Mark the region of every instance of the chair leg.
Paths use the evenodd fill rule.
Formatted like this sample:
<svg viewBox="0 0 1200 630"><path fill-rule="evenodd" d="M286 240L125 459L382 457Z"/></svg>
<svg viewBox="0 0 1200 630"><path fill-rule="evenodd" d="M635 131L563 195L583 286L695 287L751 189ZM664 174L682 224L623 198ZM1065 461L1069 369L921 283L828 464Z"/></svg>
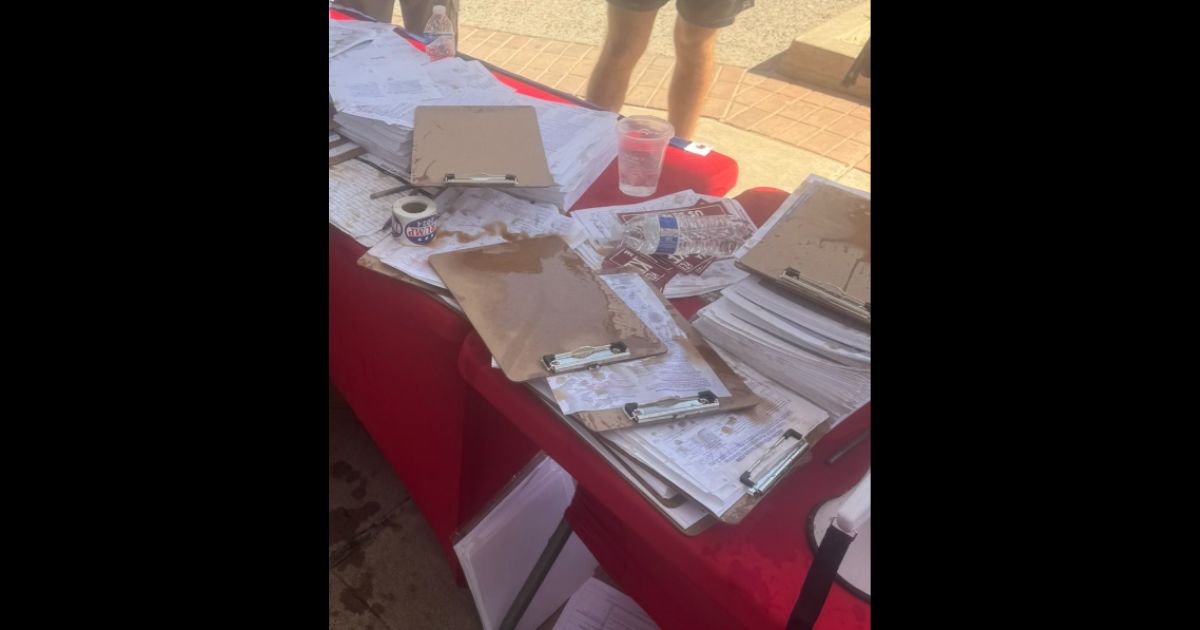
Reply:
<svg viewBox="0 0 1200 630"><path fill-rule="evenodd" d="M572 532L571 528L564 515L557 527L550 537L547 544L509 609L500 626L500 630L513 630L525 612L564 547Z"/></svg>
<svg viewBox="0 0 1200 630"><path fill-rule="evenodd" d="M830 525L821 541L786 626L786 630L811 630L819 617L842 560L854 537Z"/></svg>

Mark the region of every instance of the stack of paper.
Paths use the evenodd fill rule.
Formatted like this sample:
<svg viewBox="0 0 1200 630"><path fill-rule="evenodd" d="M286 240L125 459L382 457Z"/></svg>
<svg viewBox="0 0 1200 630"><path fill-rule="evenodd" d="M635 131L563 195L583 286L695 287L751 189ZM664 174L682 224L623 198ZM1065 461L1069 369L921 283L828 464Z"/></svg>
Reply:
<svg viewBox="0 0 1200 630"><path fill-rule="evenodd" d="M329 222L343 232L347 234L366 247L372 247L384 241L390 235L391 203L389 198L371 200L370 194L395 186L397 182L394 178L363 162L352 159L329 168Z"/></svg>
<svg viewBox="0 0 1200 630"><path fill-rule="evenodd" d="M685 495L680 496L678 489L661 479L652 471L611 446L573 417L561 416L562 421L583 441L610 464L616 472L624 478L681 531L690 529L709 516L708 512L696 501ZM550 409L556 410L557 406L547 379L536 379L526 383ZM667 496L683 498L682 503L665 505L654 496ZM499 369L493 358L492 368Z"/></svg>
<svg viewBox="0 0 1200 630"><path fill-rule="evenodd" d="M616 114L547 101L515 93L514 89L499 81L480 62L451 58L432 61L391 29L365 29L330 20L330 93L338 112L334 117L341 133L363 147L387 169L408 179L410 173L414 109L418 106L483 106L524 105L534 107L554 186L546 188L514 188L511 193L531 200L546 202L565 210L573 205L610 164L617 153Z"/></svg>
<svg viewBox="0 0 1200 630"><path fill-rule="evenodd" d="M539 127L548 163L555 185L549 188L514 189L514 193L533 200L551 203L564 210L570 209L608 167L617 156L617 136L615 128L618 117L615 113L595 110L518 95L522 104L533 106L537 112Z"/></svg>
<svg viewBox="0 0 1200 630"><path fill-rule="evenodd" d="M633 599L595 578L591 578L570 598L561 615L554 625L552 630L657 630L658 627Z"/></svg>
<svg viewBox="0 0 1200 630"><path fill-rule="evenodd" d="M561 519L574 494L574 479L551 459L544 458L464 536L454 546L485 630L497 628ZM517 626L517 630L533 630L550 617L594 572L599 564L577 537L572 534Z"/></svg>
<svg viewBox="0 0 1200 630"><path fill-rule="evenodd" d="M575 210L572 214L580 223L587 240L578 250L582 258L596 270L605 266L605 259L618 243L622 222L622 216L633 213L660 212L665 210L688 207L704 202L719 204L729 213L748 221L750 217L736 200L697 194L690 190L686 190L642 203ZM677 273L671 269L663 269L669 276L664 279L663 295L671 299L699 295L718 290L748 277L747 273L737 268L732 258L715 260L699 273ZM658 269L647 269L652 263L639 267L653 284Z"/></svg>
<svg viewBox="0 0 1200 630"><path fill-rule="evenodd" d="M329 57L333 57L362 43L370 41L384 33L393 32L397 28L393 25L374 22L347 20L335 20L331 18L329 22Z"/></svg>
<svg viewBox="0 0 1200 630"><path fill-rule="evenodd" d="M745 412L719 413L671 422L605 432L601 436L633 458L658 473L717 517L727 512L746 495L746 486L739 480L740 476L771 451L788 428L807 435L828 419L829 414L726 352L716 349L730 366L764 402Z"/></svg>
<svg viewBox="0 0 1200 630"><path fill-rule="evenodd" d="M870 335L868 331L813 305L754 276L724 290L720 299L702 308L693 322L694 327L712 344L732 353L764 374L817 404L832 416L835 424L870 400Z"/></svg>
<svg viewBox="0 0 1200 630"><path fill-rule="evenodd" d="M546 204L536 204L495 189L483 188L448 188L434 199L439 209L438 233L432 242L424 246L409 245L398 239L383 239L371 248L368 253L408 276L435 287L445 289L445 285L427 260L434 254L479 247L551 234L559 235L573 247L582 241L582 234L575 220L562 214L553 206Z"/></svg>
<svg viewBox="0 0 1200 630"><path fill-rule="evenodd" d="M338 125L338 132L366 150L370 161L380 166L389 172L406 180L410 179L411 161L412 129L342 112L338 112L333 119Z"/></svg>

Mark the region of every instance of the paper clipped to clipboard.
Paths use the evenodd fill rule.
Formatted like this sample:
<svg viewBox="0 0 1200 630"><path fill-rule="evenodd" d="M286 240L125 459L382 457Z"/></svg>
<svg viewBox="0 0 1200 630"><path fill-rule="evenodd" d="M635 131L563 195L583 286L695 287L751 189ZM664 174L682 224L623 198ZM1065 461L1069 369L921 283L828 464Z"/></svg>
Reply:
<svg viewBox="0 0 1200 630"><path fill-rule="evenodd" d="M820 177L810 176L793 197L786 201L782 210L757 233L737 255L739 267L763 276L794 292L865 323L870 323L871 227L869 194L842 186Z"/></svg>
<svg viewBox="0 0 1200 630"><path fill-rule="evenodd" d="M530 106L420 106L415 108L411 170L413 183L422 186L480 186L547 187L554 185L547 161L535 109Z"/></svg>
<svg viewBox="0 0 1200 630"><path fill-rule="evenodd" d="M632 360L665 353L667 347L559 236L543 236L490 246L437 254L428 261L449 289L507 377L516 383L608 363Z"/></svg>
<svg viewBox="0 0 1200 630"><path fill-rule="evenodd" d="M600 433L602 439L648 468L660 472L663 478L720 520L728 524L735 524L745 517L786 474L811 457L811 446L829 430L829 414L726 353L722 355L730 366L763 401L747 410L703 416L679 422L665 423Z"/></svg>
<svg viewBox="0 0 1200 630"><path fill-rule="evenodd" d="M747 408L760 401L746 384L699 336L662 296L638 273L621 272L600 274L600 278L618 295L667 347L666 353L633 361L598 366L586 372L570 372L549 377L548 382L561 412L574 415L591 431L605 431Z"/></svg>

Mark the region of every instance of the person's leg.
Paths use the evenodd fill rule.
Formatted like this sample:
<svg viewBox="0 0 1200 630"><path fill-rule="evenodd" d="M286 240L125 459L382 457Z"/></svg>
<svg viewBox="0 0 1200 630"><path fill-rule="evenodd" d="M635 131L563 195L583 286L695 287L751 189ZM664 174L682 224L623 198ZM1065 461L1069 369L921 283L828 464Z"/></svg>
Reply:
<svg viewBox="0 0 1200 630"><path fill-rule="evenodd" d="M676 60L668 94L669 118L679 138L692 139L704 101L712 82L716 40L719 29L732 24L737 14L753 5L753 0L677 0L678 17L674 29Z"/></svg>
<svg viewBox="0 0 1200 630"><path fill-rule="evenodd" d="M658 8L666 1L632 2L626 0L610 1L608 8L607 31L600 55L589 79L586 99L609 111L618 113L624 102L633 69L647 47ZM633 10L624 6L650 7L647 9Z"/></svg>
<svg viewBox="0 0 1200 630"><path fill-rule="evenodd" d="M438 5L445 6L454 28L456 45L460 39L458 17L459 0L399 0L404 23L404 27L407 31L418 34L422 33L432 13L433 6Z"/></svg>
<svg viewBox="0 0 1200 630"><path fill-rule="evenodd" d="M377 20L384 23L391 23L394 8L395 0L338 0L339 4L357 9Z"/></svg>
<svg viewBox="0 0 1200 630"><path fill-rule="evenodd" d="M675 128L676 135L682 138L692 139L705 98L712 81L716 41L718 29L701 27L691 24L679 16L676 22L674 33L676 60L668 94L669 120Z"/></svg>

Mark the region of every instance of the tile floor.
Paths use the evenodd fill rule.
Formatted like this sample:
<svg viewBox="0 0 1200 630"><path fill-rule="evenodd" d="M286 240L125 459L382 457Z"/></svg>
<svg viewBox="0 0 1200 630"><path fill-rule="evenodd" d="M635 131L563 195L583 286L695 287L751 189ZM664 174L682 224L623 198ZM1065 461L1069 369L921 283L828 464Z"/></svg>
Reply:
<svg viewBox="0 0 1200 630"><path fill-rule="evenodd" d="M404 487L333 384L329 388L329 626L330 630L478 630L482 627L469 589L458 586L431 529L415 506ZM550 630L557 616L557 612L538 629Z"/></svg>

